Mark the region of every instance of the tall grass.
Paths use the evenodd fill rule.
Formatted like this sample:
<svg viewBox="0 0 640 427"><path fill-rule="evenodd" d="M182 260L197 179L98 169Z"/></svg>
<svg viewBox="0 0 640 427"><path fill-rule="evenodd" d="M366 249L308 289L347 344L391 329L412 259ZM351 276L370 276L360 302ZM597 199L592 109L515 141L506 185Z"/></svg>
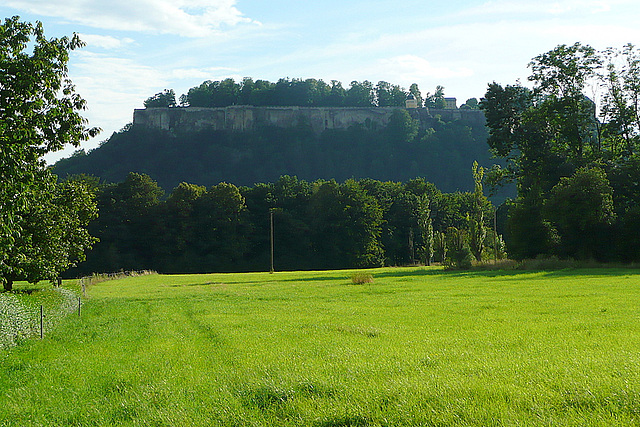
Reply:
<svg viewBox="0 0 640 427"><path fill-rule="evenodd" d="M27 291L18 294L0 293L0 350L11 347L40 334L40 307L42 306L44 315L42 327L44 331L51 331L65 315L77 309L78 303L76 294L72 290L64 288L54 288L49 285L45 289L25 288L25 284L19 285L15 286L18 291Z"/></svg>
<svg viewBox="0 0 640 427"><path fill-rule="evenodd" d="M352 284L352 271L135 277L100 283L90 288L82 317L68 316L42 340L31 340L0 354L0 425L32 426L53 425L78 426L104 425L203 426L430 426L619 426L640 424L640 275L635 270L509 271L444 272L433 268L372 269L373 283Z"/></svg>
<svg viewBox="0 0 640 427"><path fill-rule="evenodd" d="M23 339L27 338L31 335L35 323L33 313L29 310L27 310L17 297L13 295L0 293L0 350L6 348L14 346Z"/></svg>

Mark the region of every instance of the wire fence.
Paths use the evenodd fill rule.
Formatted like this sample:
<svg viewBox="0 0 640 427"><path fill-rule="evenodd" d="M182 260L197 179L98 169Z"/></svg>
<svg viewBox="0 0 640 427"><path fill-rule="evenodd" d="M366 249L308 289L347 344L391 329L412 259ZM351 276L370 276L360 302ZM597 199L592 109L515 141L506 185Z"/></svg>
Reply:
<svg viewBox="0 0 640 427"><path fill-rule="evenodd" d="M43 306L37 307L26 305L15 295L4 293L0 294L0 349L12 347L29 338L40 335L54 327L64 316L77 309L79 302L77 295L71 290L64 288L53 288L58 293L60 302L58 306L45 308Z"/></svg>
<svg viewBox="0 0 640 427"><path fill-rule="evenodd" d="M53 307L47 307L27 304L13 293L0 293L0 350L12 347L29 338L40 336L54 328L62 318L72 312L77 311L80 315L81 297L75 291L62 287L54 287L53 290L59 294L59 304ZM158 272L147 270L139 271L123 271L115 273L94 274L77 279L82 297L86 297L86 291L89 286L106 281L138 276L157 274Z"/></svg>
<svg viewBox="0 0 640 427"><path fill-rule="evenodd" d="M86 297L86 289L90 286L94 284L106 281L120 279L128 277L133 277L151 275L159 274L155 271L151 270L138 270L136 271L123 271L112 273L95 273L91 275L82 277L77 280L79 284L82 292L83 297Z"/></svg>

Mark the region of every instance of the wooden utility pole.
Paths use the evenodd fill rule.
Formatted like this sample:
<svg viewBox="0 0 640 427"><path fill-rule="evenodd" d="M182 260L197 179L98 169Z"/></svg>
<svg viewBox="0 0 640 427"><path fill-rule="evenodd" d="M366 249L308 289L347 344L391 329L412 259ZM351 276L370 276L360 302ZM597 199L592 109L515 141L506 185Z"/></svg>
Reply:
<svg viewBox="0 0 640 427"><path fill-rule="evenodd" d="M274 273L274 218L273 213L274 215L273 209L270 209L270 238L271 258L270 273Z"/></svg>
<svg viewBox="0 0 640 427"><path fill-rule="evenodd" d="M494 263L497 263L498 255L497 240L498 242L497 235L497 205L494 209Z"/></svg>

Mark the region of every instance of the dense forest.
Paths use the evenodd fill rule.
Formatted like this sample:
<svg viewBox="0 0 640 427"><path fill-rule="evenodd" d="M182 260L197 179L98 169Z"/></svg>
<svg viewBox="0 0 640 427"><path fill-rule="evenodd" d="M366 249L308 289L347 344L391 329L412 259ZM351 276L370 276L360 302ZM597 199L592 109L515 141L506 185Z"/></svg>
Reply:
<svg viewBox="0 0 640 427"><path fill-rule="evenodd" d="M487 168L495 163L486 144L487 132L486 127L461 120L447 122L435 119L430 127L422 130L404 109L395 110L388 128L375 130L357 126L343 130L327 130L317 136L310 127L300 126L293 128L264 127L253 131L206 131L196 132L184 129L172 133L135 126L128 126L120 132L115 133L98 148L87 153L79 151L70 158L61 160L54 166L54 172L62 177L81 173L94 175L108 182L118 182L124 180L129 172L145 173L152 177L165 191L169 191L183 181L206 186L227 182L242 186L263 182L273 182L283 175L292 175L305 180L334 179L341 183L350 178L368 178L406 182L412 178L423 177L445 192L468 191L474 187L468 171L475 160Z"/></svg>
<svg viewBox="0 0 640 427"><path fill-rule="evenodd" d="M455 266L470 266L472 258L484 259L504 255L504 243L492 233L493 207L482 193L481 178L482 168L472 167L466 174L475 177L476 186L473 192L442 193L436 186L419 178L404 183L379 181L370 179L350 180L340 183L333 180L304 181L290 176L283 176L274 182L245 187L222 183L209 187L181 183L165 198L163 190L147 175L130 173L124 181L116 184L101 184L93 177L75 177L95 188L100 216L89 225L89 232L101 240L87 254L87 261L66 273L70 277L93 272L152 269L165 273L268 270L270 266L270 221L273 214L274 232L274 267L279 270L352 268L432 262L436 260Z"/></svg>

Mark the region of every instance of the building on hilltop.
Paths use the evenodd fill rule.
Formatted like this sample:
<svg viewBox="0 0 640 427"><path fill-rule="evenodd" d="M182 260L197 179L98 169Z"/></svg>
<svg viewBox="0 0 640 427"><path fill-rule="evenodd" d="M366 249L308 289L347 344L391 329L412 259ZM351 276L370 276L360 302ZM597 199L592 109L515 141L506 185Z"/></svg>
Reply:
<svg viewBox="0 0 640 427"><path fill-rule="evenodd" d="M418 108L418 105L417 100L413 94L411 93L410 92L406 99L405 103L405 107L408 109L413 109Z"/></svg>
<svg viewBox="0 0 640 427"><path fill-rule="evenodd" d="M445 107L443 108L450 110L458 109L457 104L457 99L454 97L445 97L444 99L445 103Z"/></svg>

